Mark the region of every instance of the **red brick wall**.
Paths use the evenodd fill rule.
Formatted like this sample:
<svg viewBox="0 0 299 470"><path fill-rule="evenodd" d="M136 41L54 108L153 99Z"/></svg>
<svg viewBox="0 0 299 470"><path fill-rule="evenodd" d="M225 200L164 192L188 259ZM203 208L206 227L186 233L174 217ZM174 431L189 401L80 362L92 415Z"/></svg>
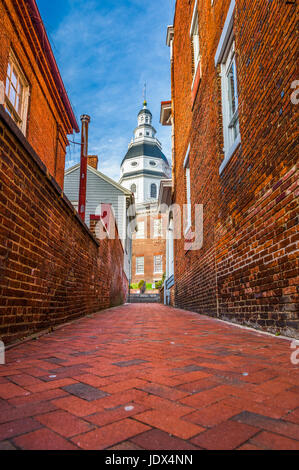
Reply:
<svg viewBox="0 0 299 470"><path fill-rule="evenodd" d="M238 81L241 145L219 176L219 167L223 158L223 139L220 76L213 62L230 2L215 0L213 8L209 0L198 0L200 41L202 58L202 76L193 109L191 103L192 68L190 38L189 34L194 1L177 0L175 17L174 60L172 92L175 128L175 183L174 202L185 204L185 188L183 163L188 145L190 143L191 192L192 204L204 204L204 243L201 250L185 253L182 239L175 242L175 305L216 316L275 330L298 329L299 323L297 305L298 265L296 261L298 238L296 232L298 205L295 194L297 176L295 171L298 106L291 103L291 83L297 78L295 56L296 46L295 26L296 8L281 1L266 2L237 0L234 24Z"/></svg>
<svg viewBox="0 0 299 470"><path fill-rule="evenodd" d="M57 89L45 55L43 45L38 40L34 30L25 0L0 0L0 81L6 82L6 74L10 50L13 50L22 68L30 87L30 95L26 137L31 145L38 154L58 183L63 189L65 162L65 156L67 143L67 135L73 132L72 128L61 99L61 90Z"/></svg>
<svg viewBox="0 0 299 470"><path fill-rule="evenodd" d="M70 203L39 158L4 110L0 105L0 337L4 342L8 343L32 333L105 308L123 303L126 298L128 285L123 269L123 253L120 240L108 240L97 242L91 233L81 221Z"/></svg>

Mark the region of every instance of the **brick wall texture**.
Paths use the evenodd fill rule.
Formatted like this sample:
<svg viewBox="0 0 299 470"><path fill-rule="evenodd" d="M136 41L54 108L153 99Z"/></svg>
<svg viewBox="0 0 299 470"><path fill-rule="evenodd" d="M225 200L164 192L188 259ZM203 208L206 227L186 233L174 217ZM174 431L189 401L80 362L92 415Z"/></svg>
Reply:
<svg viewBox="0 0 299 470"><path fill-rule="evenodd" d="M190 29L194 0L177 0L174 24L174 51L172 75L172 98L175 138L173 167L174 181L173 201L181 205L186 202L183 164L187 149L190 143L191 204L204 204L204 242L201 250L185 252L183 240L175 240L175 286L172 293L173 303L177 306L207 314L276 331L293 332L299 327L298 303L298 199L296 193L298 177L296 162L298 154L298 132L297 123L299 106L291 103L291 83L299 78L296 66L296 6L277 0L270 2L236 0L234 19L241 144L220 175L219 168L223 158L223 138L220 76L214 58L230 4L229 0L215 0L212 7L210 0L198 0L199 29L202 75L193 107L191 103L192 61Z"/></svg>
<svg viewBox="0 0 299 470"><path fill-rule="evenodd" d="M58 89L52 74L45 52L44 44L40 42L35 32L34 22L39 21L30 10L26 0L0 0L0 81L5 83L10 52L12 51L16 57L29 85L30 95L27 122L26 138L59 184L63 189L66 147L68 145L67 134L73 134L73 129L61 97L62 91Z"/></svg>
<svg viewBox="0 0 299 470"><path fill-rule="evenodd" d="M0 105L0 337L6 344L28 335L105 308L123 303L127 297L128 284L123 268L123 250L119 239L113 240L96 241L92 234L82 222L54 179L3 108Z"/></svg>

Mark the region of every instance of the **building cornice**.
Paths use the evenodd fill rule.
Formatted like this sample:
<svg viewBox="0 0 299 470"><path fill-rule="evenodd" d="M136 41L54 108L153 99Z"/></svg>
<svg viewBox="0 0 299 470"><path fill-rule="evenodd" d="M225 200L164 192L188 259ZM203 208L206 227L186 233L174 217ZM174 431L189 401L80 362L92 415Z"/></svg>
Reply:
<svg viewBox="0 0 299 470"><path fill-rule="evenodd" d="M131 179L132 177L145 176L149 176L159 178L159 179L163 178L167 178L167 175L163 172L156 172L148 170L142 170L138 171L130 173L126 173L122 175L121 180L121 181L125 179Z"/></svg>

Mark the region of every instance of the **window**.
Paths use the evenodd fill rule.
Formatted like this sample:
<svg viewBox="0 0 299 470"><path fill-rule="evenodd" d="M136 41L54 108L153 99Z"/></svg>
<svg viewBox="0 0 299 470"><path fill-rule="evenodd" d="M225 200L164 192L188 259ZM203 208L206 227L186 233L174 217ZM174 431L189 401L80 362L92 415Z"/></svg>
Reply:
<svg viewBox="0 0 299 470"><path fill-rule="evenodd" d="M241 141L239 126L238 95L237 80L237 73L235 53L234 33L233 32L234 18L235 0L231 0L231 2L215 56L215 66L221 65L221 82L222 104L223 129L224 141L224 152L225 156L220 169L220 173L226 165L230 158L233 154Z"/></svg>
<svg viewBox="0 0 299 470"><path fill-rule="evenodd" d="M160 273L159 274L163 273L163 256L161 255L157 255L159 256L154 256L154 273L156 274Z"/></svg>
<svg viewBox="0 0 299 470"><path fill-rule="evenodd" d="M137 226L138 228L136 236L136 239L144 239L145 237L145 224L143 220L142 222L138 222Z"/></svg>
<svg viewBox="0 0 299 470"><path fill-rule="evenodd" d="M197 70L200 63L200 53L199 34L198 13L198 9L197 0L196 0L194 8L191 26L190 32L192 51L193 81L192 88L195 81Z"/></svg>
<svg viewBox="0 0 299 470"><path fill-rule="evenodd" d="M10 53L6 79L5 98L5 106L6 110L25 135L26 132L26 125L28 108L29 92L29 87L24 75L13 53Z"/></svg>
<svg viewBox="0 0 299 470"><path fill-rule="evenodd" d="M136 274L144 274L144 257L137 257L136 260Z"/></svg>
<svg viewBox="0 0 299 470"><path fill-rule="evenodd" d="M137 162L133 162L132 161L131 166L135 167L139 164Z"/></svg>
<svg viewBox="0 0 299 470"><path fill-rule="evenodd" d="M224 147L225 155L227 155L239 136L239 124L238 101L237 80L237 76L235 54L235 46L233 41L227 53L226 58L221 67L222 98L223 116L224 140Z"/></svg>
<svg viewBox="0 0 299 470"><path fill-rule="evenodd" d="M156 184L151 184L151 186L150 197L155 199L156 197L157 199L157 188Z"/></svg>
<svg viewBox="0 0 299 470"><path fill-rule="evenodd" d="M162 235L162 220L160 219L155 219L154 222L154 237L157 238L161 237Z"/></svg>
<svg viewBox="0 0 299 470"><path fill-rule="evenodd" d="M137 191L137 189L136 184L132 184L131 187L131 192L135 194Z"/></svg>
<svg viewBox="0 0 299 470"><path fill-rule="evenodd" d="M191 227L192 223L191 214L191 191L190 170L190 164L189 157L190 147L189 145L187 152L184 164L185 172L186 192L186 196L187 214L186 228L185 233L187 233Z"/></svg>
<svg viewBox="0 0 299 470"><path fill-rule="evenodd" d="M157 165L155 161L150 161L150 165L152 166L156 166Z"/></svg>

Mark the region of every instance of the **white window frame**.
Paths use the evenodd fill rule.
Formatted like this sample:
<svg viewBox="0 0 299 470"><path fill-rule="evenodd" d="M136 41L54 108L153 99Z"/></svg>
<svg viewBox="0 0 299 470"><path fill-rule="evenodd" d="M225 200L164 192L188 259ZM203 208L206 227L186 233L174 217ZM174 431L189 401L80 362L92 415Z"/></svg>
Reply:
<svg viewBox="0 0 299 470"><path fill-rule="evenodd" d="M132 183L130 187L130 190L134 195L136 199L137 197L138 188L136 183ZM135 186L135 190L136 188L135 193L132 189L132 187Z"/></svg>
<svg viewBox="0 0 299 470"><path fill-rule="evenodd" d="M192 226L192 222L191 193L191 187L190 166L190 161L189 157L190 153L190 145L189 145L184 162L184 169L186 181L186 194L187 214L187 225L185 231L185 235L186 235Z"/></svg>
<svg viewBox="0 0 299 470"><path fill-rule="evenodd" d="M201 62L200 48L199 37L199 29L198 6L198 0L196 0L194 7L193 12L190 31L190 36L192 44L192 51L194 62L194 71L192 84L191 89L193 89L197 73L198 67L200 66Z"/></svg>
<svg viewBox="0 0 299 470"><path fill-rule="evenodd" d="M237 71L235 57L235 48L233 28L234 18L235 0L231 0L225 23L223 29L215 56L215 66L221 65L221 82L222 104L223 127L224 145L224 159L219 169L220 175L241 142L240 128L236 137L234 139L232 125L239 119L238 100ZM227 72L229 71L231 64L234 68L234 70L236 97L236 108L234 116L230 117L230 105L228 97L228 81Z"/></svg>
<svg viewBox="0 0 299 470"><path fill-rule="evenodd" d="M223 57L223 61L221 64L221 78L222 100L222 106L223 126L225 163L226 164L236 149L240 142L240 132L238 129L237 135L234 135L236 126L239 125L238 91L237 82L237 72L235 56L235 44L233 40L233 36L231 36L230 41L226 50L226 53ZM235 111L232 117L230 109L231 105L229 98L229 79L228 74L232 67L233 68L234 74L234 88L235 92L234 96L235 102Z"/></svg>
<svg viewBox="0 0 299 470"><path fill-rule="evenodd" d="M5 85L5 108L20 129L24 135L26 134L29 99L30 93L29 86L28 82L20 65L13 52L11 50L9 57L8 68L7 66ZM21 84L22 90L19 97L20 104L18 109L16 109L15 104L17 103L12 103L10 96L10 92L12 85L15 90L15 88L11 79L13 70L17 80L17 88Z"/></svg>
<svg viewBox="0 0 299 470"><path fill-rule="evenodd" d="M136 233L136 239L144 239L145 237L145 222L143 221L141 221L137 223L137 227L138 229Z"/></svg>
<svg viewBox="0 0 299 470"><path fill-rule="evenodd" d="M136 275L144 275L144 257L136 257ZM142 260L141 259L143 260L143 270L141 271L139 271L138 260Z"/></svg>
<svg viewBox="0 0 299 470"><path fill-rule="evenodd" d="M154 258L154 274L163 274L163 255L155 255ZM157 264L159 264L160 266L160 271L159 268L157 266ZM157 263L157 261L158 257L160 261Z"/></svg>

